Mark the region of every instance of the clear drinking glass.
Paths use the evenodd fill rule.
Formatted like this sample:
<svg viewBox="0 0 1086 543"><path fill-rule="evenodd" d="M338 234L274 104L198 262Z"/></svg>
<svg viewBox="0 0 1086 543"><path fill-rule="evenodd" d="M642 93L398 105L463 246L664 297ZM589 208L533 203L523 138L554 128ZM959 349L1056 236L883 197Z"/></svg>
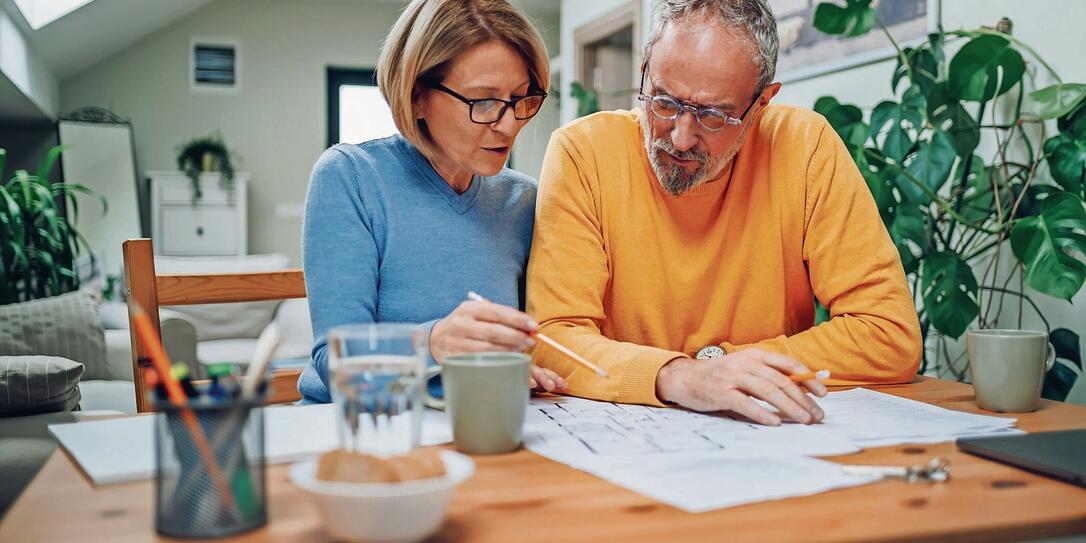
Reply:
<svg viewBox="0 0 1086 543"><path fill-rule="evenodd" d="M424 385L426 337L416 324L375 323L343 326L330 330L328 338L331 393L336 406L340 444L343 449L384 456L403 454L418 446L421 433L422 403Z"/></svg>

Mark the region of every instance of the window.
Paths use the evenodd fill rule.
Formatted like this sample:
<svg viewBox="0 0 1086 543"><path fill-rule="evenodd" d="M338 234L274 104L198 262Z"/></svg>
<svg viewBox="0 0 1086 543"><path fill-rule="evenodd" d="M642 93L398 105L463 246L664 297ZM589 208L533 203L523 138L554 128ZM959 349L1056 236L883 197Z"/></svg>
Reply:
<svg viewBox="0 0 1086 543"><path fill-rule="evenodd" d="M33 30L36 30L62 17L91 2L93 0L15 0L15 4Z"/></svg>
<svg viewBox="0 0 1086 543"><path fill-rule="evenodd" d="M340 143L356 143L385 137L399 133L392 118L392 113L376 85L375 72L371 70L328 67L327 73L328 115L328 147Z"/></svg>

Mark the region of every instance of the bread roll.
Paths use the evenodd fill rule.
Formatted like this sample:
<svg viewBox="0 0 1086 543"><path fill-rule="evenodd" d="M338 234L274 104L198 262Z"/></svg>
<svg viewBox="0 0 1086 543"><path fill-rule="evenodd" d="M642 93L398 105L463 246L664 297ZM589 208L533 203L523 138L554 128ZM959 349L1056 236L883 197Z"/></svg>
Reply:
<svg viewBox="0 0 1086 543"><path fill-rule="evenodd" d="M446 472L438 449L416 449L407 455L391 457L384 459L371 455L342 450L331 451L322 455L318 463L316 478L320 480L335 482L366 483L382 483L403 482L444 476Z"/></svg>

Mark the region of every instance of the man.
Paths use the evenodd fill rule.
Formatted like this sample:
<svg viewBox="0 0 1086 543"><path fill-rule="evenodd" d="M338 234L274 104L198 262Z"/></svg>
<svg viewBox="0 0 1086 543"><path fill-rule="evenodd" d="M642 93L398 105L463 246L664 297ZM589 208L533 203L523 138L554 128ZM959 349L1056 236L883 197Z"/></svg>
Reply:
<svg viewBox="0 0 1086 543"><path fill-rule="evenodd" d="M611 377L599 378L545 345L535 349L536 362L566 377L570 394L611 401L657 405L672 403L702 411L729 410L764 424L779 424L782 417L805 423L818 422L824 415L806 391L823 396L826 387L815 379L796 386L787 376L820 369L831 370L834 384L907 382L915 375L921 348L918 320L899 258L864 181L840 139L822 117L806 109L768 104L781 87L773 81L777 54L776 24L765 0L671 0L665 3L644 51L641 110L598 113L560 129L552 137L542 170L528 280L528 310L541 324L541 331L605 368ZM815 297L829 308L831 320L813 327ZM753 399L761 399L777 409L767 409Z"/></svg>

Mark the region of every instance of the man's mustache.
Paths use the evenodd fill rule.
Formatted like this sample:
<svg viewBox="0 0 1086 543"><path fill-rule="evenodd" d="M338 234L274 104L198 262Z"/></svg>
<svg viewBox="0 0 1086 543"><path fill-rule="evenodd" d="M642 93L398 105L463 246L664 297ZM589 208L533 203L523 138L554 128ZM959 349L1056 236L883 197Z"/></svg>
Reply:
<svg viewBox="0 0 1086 543"><path fill-rule="evenodd" d="M664 139L655 139L653 143L654 148L658 150L662 150L675 157L684 160L693 160L703 164L708 160L708 153L692 149L685 151L681 151L675 148L673 144L669 141Z"/></svg>

